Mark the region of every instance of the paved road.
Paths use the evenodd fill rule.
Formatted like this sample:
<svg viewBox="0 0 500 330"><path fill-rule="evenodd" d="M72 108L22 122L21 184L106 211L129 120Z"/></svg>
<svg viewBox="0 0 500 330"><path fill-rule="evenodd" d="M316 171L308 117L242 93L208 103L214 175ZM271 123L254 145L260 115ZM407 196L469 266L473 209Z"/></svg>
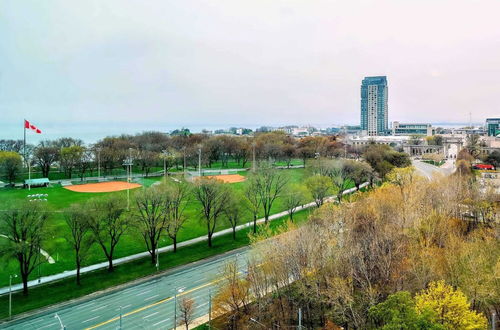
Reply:
<svg viewBox="0 0 500 330"><path fill-rule="evenodd" d="M430 180L431 179L436 175L450 175L454 170L452 160L449 160L444 164L440 167L435 166L418 160L412 160L412 163L416 170L424 176Z"/></svg>
<svg viewBox="0 0 500 330"><path fill-rule="evenodd" d="M76 275L76 270L71 270L56 274L41 277L40 280L36 279L28 282L28 287L32 287L70 277ZM114 259L112 264L117 265L149 256L149 252L148 251L120 258ZM80 270L82 274L96 270L103 269L108 267L108 261L84 267ZM176 245L179 248L208 240L206 235L205 235L199 237L181 242ZM228 228L214 233L212 238L215 238L232 232L232 228ZM289 211L285 211L271 215L269 218L270 221L286 216ZM313 202L297 207L296 211L314 207L317 205ZM253 226L253 222L250 222L243 224L236 227L237 231ZM168 252L173 250L173 245L169 245L159 249L160 253ZM13 292L22 290L22 283L19 283L12 286L12 290ZM9 292L9 287L0 288L0 295L5 294ZM344 195L349 194L355 191L355 187L344 191ZM257 223L262 223L266 220L263 218L257 220ZM326 201L331 201L335 200L335 197L331 197ZM364 187L369 183L365 183L359 186Z"/></svg>
<svg viewBox="0 0 500 330"><path fill-rule="evenodd" d="M161 276L139 284L129 286L113 292L95 297L82 299L77 303L49 311L42 312L33 316L8 324L0 324L0 329L60 329L59 321L54 317L56 312L60 317L66 329L118 329L120 320L120 305L122 310L122 329L171 329L174 325L174 294L178 288L184 288L183 292L178 295L178 299L182 297L194 298L196 307L194 319L208 314L209 306L209 291L214 292L220 278L220 269L227 261L236 260L240 271L245 272L249 248L243 248L220 256L180 267Z"/></svg>

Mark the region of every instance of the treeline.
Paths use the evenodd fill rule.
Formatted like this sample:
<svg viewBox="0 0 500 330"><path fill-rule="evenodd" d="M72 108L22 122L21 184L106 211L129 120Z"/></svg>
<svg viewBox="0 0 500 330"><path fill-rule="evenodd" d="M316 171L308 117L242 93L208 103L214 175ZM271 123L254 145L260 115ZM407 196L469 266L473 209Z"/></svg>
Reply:
<svg viewBox="0 0 500 330"><path fill-rule="evenodd" d="M304 161L317 156L326 157L336 157L346 154L347 148L335 136L323 137L308 137L297 139L280 132L258 133L254 136L244 136L193 134L168 135L158 132L146 132L136 135L125 135L108 137L88 146L81 139L69 138L43 141L36 145L27 145L26 156L34 170L40 171L43 177L47 177L56 165L63 171L66 178L72 178L75 174L82 179L86 176L94 175L99 164L104 175L109 175L115 169L124 169L123 161L131 156L135 167L146 176L155 168L179 169L187 167L197 168L200 154L202 166L210 168L215 162L227 168L231 165L239 167L247 167L254 157L257 162L264 160L279 161L290 167L292 160L298 158ZM22 140L0 140L0 159L10 159L3 163L1 174L4 179L11 183L18 179L22 170L24 151Z"/></svg>
<svg viewBox="0 0 500 330"><path fill-rule="evenodd" d="M347 329L486 329L489 316L500 313L500 248L498 218L498 194L491 190L483 190L471 176L455 175L430 182L416 175L413 168L396 168L386 175L387 182L378 189L359 195L350 202L338 206L330 204L318 209L307 224L273 237L263 236L254 245L247 272L240 277L236 264L229 263L221 274L223 280L213 302L214 313L218 318L212 325L217 328L242 329L257 327L276 328L296 327L299 323L299 308L302 315L302 326L306 328Z"/></svg>

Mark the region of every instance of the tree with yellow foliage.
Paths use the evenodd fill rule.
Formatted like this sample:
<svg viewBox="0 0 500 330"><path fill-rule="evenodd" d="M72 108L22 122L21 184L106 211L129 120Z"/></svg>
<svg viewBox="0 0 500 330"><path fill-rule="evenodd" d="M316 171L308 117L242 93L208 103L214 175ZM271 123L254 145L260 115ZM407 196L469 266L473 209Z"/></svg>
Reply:
<svg viewBox="0 0 500 330"><path fill-rule="evenodd" d="M429 287L415 296L415 306L418 313L422 313L430 310L434 312L436 317L436 321L441 324L447 329L462 329L466 330L487 329L487 320L483 315L472 310L466 296L459 289L455 289L447 284L443 281L438 281L429 283Z"/></svg>

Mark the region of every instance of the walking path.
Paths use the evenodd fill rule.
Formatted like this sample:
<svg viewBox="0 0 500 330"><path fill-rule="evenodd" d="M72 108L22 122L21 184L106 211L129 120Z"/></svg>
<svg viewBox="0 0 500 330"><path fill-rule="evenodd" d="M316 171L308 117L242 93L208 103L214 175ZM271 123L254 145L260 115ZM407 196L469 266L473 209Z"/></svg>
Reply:
<svg viewBox="0 0 500 330"><path fill-rule="evenodd" d="M32 287L63 279L74 276L76 276L76 269L70 271L42 277L39 279L28 281L28 287ZM150 256L149 251L143 252L113 260L113 264L117 265L142 258ZM108 261L103 262L81 268L81 274L90 272L108 267ZM202 242L207 240L207 235L177 243L177 247L179 248ZM282 217L288 215L288 210L271 215L268 219L271 221ZM214 233L213 238L232 233L232 228L228 228ZM315 201L296 208L296 212L301 210L310 208L316 206ZM235 227L237 231L254 226L253 225L253 221ZM173 245L169 245L158 249L160 253L168 252L173 250ZM22 283L12 285L12 292L22 290ZM0 295L2 295L9 292L9 286L0 288ZM343 195L346 195L356 191L356 188L352 188L344 191ZM336 199L333 195L325 201L330 202ZM265 222L265 218L257 219L257 223L261 223ZM366 187L368 184L367 182L360 185L360 188Z"/></svg>

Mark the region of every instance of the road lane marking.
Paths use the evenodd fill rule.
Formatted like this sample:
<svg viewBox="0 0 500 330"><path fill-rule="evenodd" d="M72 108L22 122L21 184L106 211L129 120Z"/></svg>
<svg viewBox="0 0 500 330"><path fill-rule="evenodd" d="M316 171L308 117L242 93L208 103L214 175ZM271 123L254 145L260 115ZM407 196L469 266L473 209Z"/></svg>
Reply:
<svg viewBox="0 0 500 330"><path fill-rule="evenodd" d="M49 324L39 328L37 329L41 329L46 328L51 326L56 325L56 323L52 323L50 324Z"/></svg>
<svg viewBox="0 0 500 330"><path fill-rule="evenodd" d="M175 297L171 296L167 298L166 298L154 303L142 307L122 315L122 318L135 314L161 304L169 301L175 299L173 298ZM177 295L178 296L182 296L200 289L214 284L219 282L223 280L225 278L221 278L201 285L192 289L187 290ZM119 318L121 318L118 316L90 327L85 330L89 330L97 328L115 321L120 319Z"/></svg>
<svg viewBox="0 0 500 330"><path fill-rule="evenodd" d="M152 291L152 289L151 289L144 291L138 294L136 294L136 296L140 296L144 294L148 293Z"/></svg>
<svg viewBox="0 0 500 330"><path fill-rule="evenodd" d="M144 299L144 301L147 301L155 298L159 296L159 294L152 296Z"/></svg>
<svg viewBox="0 0 500 330"><path fill-rule="evenodd" d="M125 306L121 306L121 308L122 310L131 306L131 304ZM118 311L121 309L119 308L118 308L114 311Z"/></svg>
<svg viewBox="0 0 500 330"><path fill-rule="evenodd" d="M96 311L107 307L109 305L105 305L100 307L99 307L92 310L91 311L91 312L95 312Z"/></svg>
<svg viewBox="0 0 500 330"><path fill-rule="evenodd" d="M155 326L156 326L169 320L171 319L169 318L168 318L164 320L156 323L152 325Z"/></svg>
<svg viewBox="0 0 500 330"><path fill-rule="evenodd" d="M79 309L87 307L95 304L95 302L90 302L92 303L87 303L80 306L76 307L76 309Z"/></svg>
<svg viewBox="0 0 500 330"><path fill-rule="evenodd" d="M94 317L86 320L81 323L85 323L91 321L100 317L100 315L95 317Z"/></svg>
<svg viewBox="0 0 500 330"><path fill-rule="evenodd" d="M142 318L144 319L148 318L159 313L159 311L155 312L144 317Z"/></svg>

